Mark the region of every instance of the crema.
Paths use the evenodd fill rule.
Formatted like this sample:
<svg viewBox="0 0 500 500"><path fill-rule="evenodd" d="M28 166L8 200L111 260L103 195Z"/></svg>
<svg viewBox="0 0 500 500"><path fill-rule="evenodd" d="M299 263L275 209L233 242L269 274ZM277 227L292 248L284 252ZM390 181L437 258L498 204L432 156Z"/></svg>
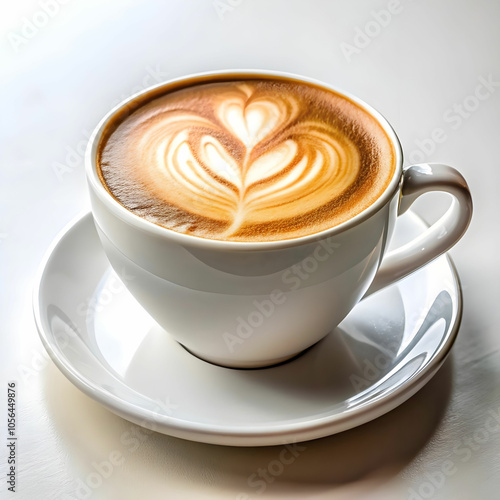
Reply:
<svg viewBox="0 0 500 500"><path fill-rule="evenodd" d="M238 75L234 80L192 81L184 88L164 88L130 105L127 112L118 113L108 125L98 148L98 170L103 185L123 206L138 216L168 229L197 237L229 241L271 241L295 238L316 233L343 223L372 205L386 189L395 172L395 153L391 140L375 118L351 100L333 91L311 84L285 79Z"/></svg>

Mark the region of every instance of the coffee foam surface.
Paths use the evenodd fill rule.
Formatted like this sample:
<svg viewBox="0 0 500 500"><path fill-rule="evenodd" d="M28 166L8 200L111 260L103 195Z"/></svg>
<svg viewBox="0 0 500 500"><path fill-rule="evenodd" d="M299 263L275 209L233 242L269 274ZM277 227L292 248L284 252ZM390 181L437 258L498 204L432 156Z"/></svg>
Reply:
<svg viewBox="0 0 500 500"><path fill-rule="evenodd" d="M99 173L106 188L127 209L151 222L179 232L212 239L240 241L268 241L294 238L318 232L346 221L372 204L383 192L393 176L395 159L392 143L375 119L351 101L333 92L307 84L283 80L249 80L203 83L166 93L144 104L129 116L108 125L98 152Z"/></svg>

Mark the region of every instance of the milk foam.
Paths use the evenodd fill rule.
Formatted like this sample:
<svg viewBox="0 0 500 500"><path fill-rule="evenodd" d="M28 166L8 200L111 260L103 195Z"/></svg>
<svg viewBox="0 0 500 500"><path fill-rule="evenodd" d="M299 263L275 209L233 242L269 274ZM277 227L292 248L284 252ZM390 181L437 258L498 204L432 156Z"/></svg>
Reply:
<svg viewBox="0 0 500 500"><path fill-rule="evenodd" d="M373 118L350 101L331 92L307 85L278 80L248 80L242 81L202 84L166 94L149 102L119 124L103 142L98 158L103 181L108 190L128 209L153 222L174 230L208 238L243 241L284 239L313 233L344 221L370 205L386 187L394 171L394 156L391 144L385 133Z"/></svg>

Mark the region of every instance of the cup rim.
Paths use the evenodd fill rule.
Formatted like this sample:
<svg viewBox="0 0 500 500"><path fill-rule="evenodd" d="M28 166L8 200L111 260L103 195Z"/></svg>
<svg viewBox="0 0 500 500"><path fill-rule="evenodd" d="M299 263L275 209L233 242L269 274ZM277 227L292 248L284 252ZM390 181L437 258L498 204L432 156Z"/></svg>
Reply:
<svg viewBox="0 0 500 500"><path fill-rule="evenodd" d="M342 233L358 225L371 217L385 206L392 198L399 187L403 171L403 153L400 141L395 131L387 119L377 110L353 94L340 88L316 79L293 73L280 71L253 69L223 69L190 74L173 78L146 88L126 98L111 109L100 121L91 134L85 153L85 170L88 183L100 200L116 217L138 229L175 242L181 245L216 250L250 251L275 250L316 242ZM229 78L250 76L274 77L312 84L339 94L350 100L372 116L387 134L395 150L395 171L390 182L384 191L372 204L356 215L338 225L310 234L293 238L269 241L232 241L209 239L194 235L181 233L146 220L126 208L105 189L97 173L96 153L104 130L111 119L131 102L141 97L160 89L191 80L209 80L214 77Z"/></svg>

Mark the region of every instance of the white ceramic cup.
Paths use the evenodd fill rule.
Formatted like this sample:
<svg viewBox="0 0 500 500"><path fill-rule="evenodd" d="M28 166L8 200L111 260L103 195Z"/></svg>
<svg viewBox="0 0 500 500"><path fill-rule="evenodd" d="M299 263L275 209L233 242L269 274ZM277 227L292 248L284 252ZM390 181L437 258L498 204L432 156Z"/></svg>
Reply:
<svg viewBox="0 0 500 500"><path fill-rule="evenodd" d="M92 134L86 154L86 170L96 228L111 265L137 300L168 333L195 355L210 362L230 367L260 367L274 364L295 356L330 333L363 297L411 273L445 252L458 241L468 227L472 213L472 201L466 182L456 169L440 164L422 164L403 169L403 157L399 140L389 123L375 110L354 96L323 83L300 76L262 70L236 70L205 73L172 80L134 95L110 111ZM232 79L243 74L293 79L313 83L347 96L374 117L389 135L396 152L396 171L387 189L371 206L346 222L315 234L287 240L267 242L247 242L217 241L178 233L151 223L127 210L110 195L99 179L96 167L96 151L107 122L138 98L160 89L192 80ZM445 191L454 198L449 210L419 237L398 249L386 252L398 216L407 210L417 197L431 191Z"/></svg>

